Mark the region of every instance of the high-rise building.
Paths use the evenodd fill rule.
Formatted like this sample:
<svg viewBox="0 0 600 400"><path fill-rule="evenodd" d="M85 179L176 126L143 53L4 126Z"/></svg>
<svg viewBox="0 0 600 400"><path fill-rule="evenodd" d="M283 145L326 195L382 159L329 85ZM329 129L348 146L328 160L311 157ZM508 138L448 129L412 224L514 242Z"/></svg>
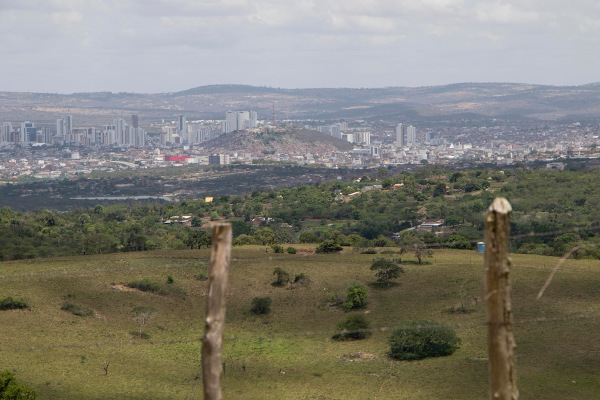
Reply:
<svg viewBox="0 0 600 400"><path fill-rule="evenodd" d="M398 123L396 130L396 146L399 147L412 146L416 144L416 128L411 125L405 126L401 123Z"/></svg>
<svg viewBox="0 0 600 400"><path fill-rule="evenodd" d="M113 122L115 133L115 142L119 145L124 144L126 135L126 125L125 121L121 118L116 118Z"/></svg>
<svg viewBox="0 0 600 400"><path fill-rule="evenodd" d="M73 132L72 116L71 115L67 115L65 118L66 130L66 134L72 134Z"/></svg>
<svg viewBox="0 0 600 400"><path fill-rule="evenodd" d="M26 121L22 123L21 124L20 138L20 142L36 142L37 136L36 138L36 133L35 124L29 121Z"/></svg>
<svg viewBox="0 0 600 400"><path fill-rule="evenodd" d="M366 131L360 131L355 133L355 142L367 146L371 145L370 144L370 139L371 133Z"/></svg>
<svg viewBox="0 0 600 400"><path fill-rule="evenodd" d="M224 133L229 133L238 130L243 130L248 129L255 128L257 124L257 113L253 111L227 111L225 116Z"/></svg>
<svg viewBox="0 0 600 400"><path fill-rule="evenodd" d="M0 133L0 142L11 142L12 124L9 122L4 122L2 126L2 130Z"/></svg>
<svg viewBox="0 0 600 400"><path fill-rule="evenodd" d="M139 124L139 119L137 114L133 114L132 117L132 124L133 128L138 128Z"/></svg>
<svg viewBox="0 0 600 400"><path fill-rule="evenodd" d="M406 145L411 146L416 144L416 129L414 126L410 125L406 128Z"/></svg>
<svg viewBox="0 0 600 400"><path fill-rule="evenodd" d="M395 142L397 147L403 147L406 145L405 140L405 129L402 123L398 123L396 129L396 142Z"/></svg>

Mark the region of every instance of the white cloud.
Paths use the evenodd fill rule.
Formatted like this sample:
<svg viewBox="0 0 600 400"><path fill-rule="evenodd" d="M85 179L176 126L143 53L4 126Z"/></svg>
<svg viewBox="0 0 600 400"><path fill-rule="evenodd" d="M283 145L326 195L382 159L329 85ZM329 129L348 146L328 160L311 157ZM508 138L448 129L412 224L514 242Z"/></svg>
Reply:
<svg viewBox="0 0 600 400"><path fill-rule="evenodd" d="M340 86L365 86L401 84L398 72L410 85L430 84L441 78L453 81L484 79L525 81L540 76L540 65L558 64L545 72L545 78L556 72L555 83L575 78L583 81L598 81L597 73L588 65L597 65L597 50L600 45L600 3L596 0L370 0L299 0L291 2L272 0L0 0L0 51L3 56L3 72L0 76L0 90L36 90L32 82L50 88L58 82L63 82L54 91L76 90L77 85L98 85L97 90L170 91L201 83L228 82L231 76L244 77L245 83L296 87L332 79ZM81 56L94 65L95 78L79 77L77 70L64 70ZM132 83L140 85L145 79L153 86L129 87ZM165 69L173 70L176 59L177 74L164 74ZM73 88L65 89L64 82L73 82ZM112 87L99 87L108 82ZM41 72L40 65L49 66ZM138 73L143 64L144 74ZM570 71L569 78L562 71Z"/></svg>

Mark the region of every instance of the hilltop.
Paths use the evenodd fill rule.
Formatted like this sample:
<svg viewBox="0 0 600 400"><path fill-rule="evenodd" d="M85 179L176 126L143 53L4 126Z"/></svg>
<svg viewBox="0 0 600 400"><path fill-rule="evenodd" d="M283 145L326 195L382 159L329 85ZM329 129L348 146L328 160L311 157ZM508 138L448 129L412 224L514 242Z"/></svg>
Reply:
<svg viewBox="0 0 600 400"><path fill-rule="evenodd" d="M216 139L205 143L203 147L216 152L229 152L241 150L255 154L282 153L297 153L301 150L307 153L318 154L330 153L334 151L350 151L354 147L351 143L313 130L301 129L296 130L288 129L280 130L258 131L237 131L222 135Z"/></svg>

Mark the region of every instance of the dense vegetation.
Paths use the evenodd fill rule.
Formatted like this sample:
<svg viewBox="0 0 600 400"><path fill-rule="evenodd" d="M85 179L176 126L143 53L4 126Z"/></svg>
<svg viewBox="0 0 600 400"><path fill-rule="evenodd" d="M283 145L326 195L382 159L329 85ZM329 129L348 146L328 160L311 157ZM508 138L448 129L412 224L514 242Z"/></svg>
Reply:
<svg viewBox="0 0 600 400"><path fill-rule="evenodd" d="M95 254L163 249L199 248L210 245L210 237L206 229L211 221L229 221L233 223L235 244L281 245L291 243L320 243L319 252L337 252L345 245L360 249L391 246L393 238L398 241L403 251L413 252L420 262L431 255L427 248L440 246L469 249L482 237L483 221L482 214L495 196L505 196L512 204L512 251L524 253L561 256L578 245L585 245L574 252L574 258L600 258L597 233L600 221L600 176L596 171L508 170L479 169L464 171L451 171L435 166L424 166L416 171L389 175L387 168L381 168L372 176L366 175L354 181L334 181L291 188L257 191L243 195L221 196L209 202L198 200L170 203L150 203L133 206L123 204L101 205L62 213L47 209L40 209L26 213L16 212L7 207L0 208L0 260L22 259L60 255ZM394 236L398 232L418 226L421 221L431 218L445 219L444 235L435 235L430 232L407 232ZM284 247L272 247L279 252L283 252ZM180 216L191 216L186 222Z"/></svg>

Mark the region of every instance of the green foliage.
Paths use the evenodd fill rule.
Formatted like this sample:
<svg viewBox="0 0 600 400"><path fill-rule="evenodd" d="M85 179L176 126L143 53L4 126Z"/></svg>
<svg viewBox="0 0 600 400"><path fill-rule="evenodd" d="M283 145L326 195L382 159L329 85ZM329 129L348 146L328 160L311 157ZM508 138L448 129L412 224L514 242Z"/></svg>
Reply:
<svg viewBox="0 0 600 400"><path fill-rule="evenodd" d="M6 297L0 300L0 310L25 309L30 307L29 306L25 300L21 298Z"/></svg>
<svg viewBox="0 0 600 400"><path fill-rule="evenodd" d="M144 279L130 282L126 286L137 289L143 291L155 293L160 293L161 291L161 287L159 283L158 282L150 281L149 279L145 278Z"/></svg>
<svg viewBox="0 0 600 400"><path fill-rule="evenodd" d="M167 278L167 284L172 284L174 283L174 279L172 275L168 275Z"/></svg>
<svg viewBox="0 0 600 400"><path fill-rule="evenodd" d="M94 314L93 310L89 309L86 309L76 304L69 301L66 301L60 309L71 313L78 316L93 316Z"/></svg>
<svg viewBox="0 0 600 400"><path fill-rule="evenodd" d="M282 245L275 243L271 245L271 249L272 249L274 253L284 253L284 247Z"/></svg>
<svg viewBox="0 0 600 400"><path fill-rule="evenodd" d="M286 249L286 250L288 254L295 254L297 253L297 249L294 247L291 246Z"/></svg>
<svg viewBox="0 0 600 400"><path fill-rule="evenodd" d="M257 244L265 245L269 245L274 243L275 241L275 237L274 233L272 229L268 227L264 227L254 232L253 237Z"/></svg>
<svg viewBox="0 0 600 400"><path fill-rule="evenodd" d="M347 315L345 319L337 324L337 329L342 332L331 337L335 340L359 340L367 338L371 335L369 322L364 314L355 314Z"/></svg>
<svg viewBox="0 0 600 400"><path fill-rule="evenodd" d="M299 241L301 243L316 243L320 242L320 238L319 237L315 232L311 231L305 231L300 234Z"/></svg>
<svg viewBox="0 0 600 400"><path fill-rule="evenodd" d="M309 285L311 280L310 279L306 274L302 273L295 275L293 282L296 285L305 286Z"/></svg>
<svg viewBox="0 0 600 400"><path fill-rule="evenodd" d="M402 252L412 252L418 260L418 263L421 264L423 259L424 258L433 256L433 251L427 247L423 239L419 236L413 232L404 232L400 237L399 243L398 243Z"/></svg>
<svg viewBox="0 0 600 400"><path fill-rule="evenodd" d="M37 399L36 392L31 389L25 385L18 382L17 381L13 373L9 371L2 371L0 374L0 400L33 400Z"/></svg>
<svg viewBox="0 0 600 400"><path fill-rule="evenodd" d="M404 328L396 329L389 338L390 349L389 355L394 358L407 361L425 359L423 358L444 356L452 354L459 346L460 340L452 329L432 321L426 320L413 322Z"/></svg>
<svg viewBox="0 0 600 400"><path fill-rule="evenodd" d="M276 267L273 272L273 274L276 277L274 283L273 281L271 285L280 287L288 284L290 280L290 276L288 272L279 267Z"/></svg>
<svg viewBox="0 0 600 400"><path fill-rule="evenodd" d="M324 240L316 249L316 253L335 253L340 251L344 249L340 246L340 244L334 240Z"/></svg>
<svg viewBox="0 0 600 400"><path fill-rule="evenodd" d="M253 236L245 234L242 234L238 236L233 240L233 245L236 246L247 245L256 244L256 242Z"/></svg>
<svg viewBox="0 0 600 400"><path fill-rule="evenodd" d="M255 314L260 315L265 315L270 313L271 309L272 299L268 297L256 297L252 299L251 307L250 311Z"/></svg>
<svg viewBox="0 0 600 400"><path fill-rule="evenodd" d="M346 299L343 304L343 308L347 311L360 308L366 306L368 295L367 289L362 285L357 283L352 285L346 290L345 295Z"/></svg>
<svg viewBox="0 0 600 400"><path fill-rule="evenodd" d="M375 272L376 277L379 284L384 285L389 289L392 281L400 276L400 274L404 272L403 268L398 265L393 261L388 259L382 258L377 258L371 263L370 269Z"/></svg>

